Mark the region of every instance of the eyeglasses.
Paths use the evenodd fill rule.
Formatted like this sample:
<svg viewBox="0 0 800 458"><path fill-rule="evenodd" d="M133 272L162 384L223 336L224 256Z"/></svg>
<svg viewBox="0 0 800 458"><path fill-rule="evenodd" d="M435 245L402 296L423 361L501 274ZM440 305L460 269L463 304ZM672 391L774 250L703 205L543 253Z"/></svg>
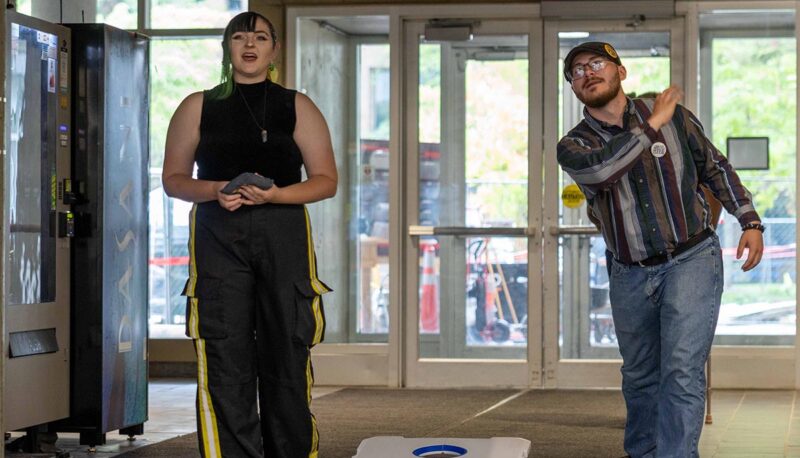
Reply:
<svg viewBox="0 0 800 458"><path fill-rule="evenodd" d="M598 72L604 69L608 61L603 59L597 59L584 64L578 64L573 67L571 71L571 76L573 82L582 78L586 76L586 67L588 67L594 72Z"/></svg>

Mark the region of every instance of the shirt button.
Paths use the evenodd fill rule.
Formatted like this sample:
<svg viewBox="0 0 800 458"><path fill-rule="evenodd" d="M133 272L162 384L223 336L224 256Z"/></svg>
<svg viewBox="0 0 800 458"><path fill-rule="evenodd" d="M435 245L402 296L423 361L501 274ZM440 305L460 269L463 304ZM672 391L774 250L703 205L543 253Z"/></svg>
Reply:
<svg viewBox="0 0 800 458"><path fill-rule="evenodd" d="M647 203L645 203L645 207L648 208L649 208L649 204Z"/></svg>
<svg viewBox="0 0 800 458"><path fill-rule="evenodd" d="M654 228L652 228L652 232L655 232L657 230Z"/></svg>
<svg viewBox="0 0 800 458"><path fill-rule="evenodd" d="M639 181L639 183L643 183L643 179L640 178Z"/></svg>

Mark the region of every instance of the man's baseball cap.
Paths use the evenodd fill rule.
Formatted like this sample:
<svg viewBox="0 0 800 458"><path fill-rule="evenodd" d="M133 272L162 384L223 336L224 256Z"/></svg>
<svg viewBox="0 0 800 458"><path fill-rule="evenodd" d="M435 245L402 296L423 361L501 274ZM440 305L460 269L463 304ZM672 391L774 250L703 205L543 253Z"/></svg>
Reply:
<svg viewBox="0 0 800 458"><path fill-rule="evenodd" d="M601 56L618 65L621 65L621 61L618 54L612 45L604 42L586 42L578 45L571 49L565 58L563 72L566 80L571 82L571 72L573 60L579 54L583 52L589 52Z"/></svg>

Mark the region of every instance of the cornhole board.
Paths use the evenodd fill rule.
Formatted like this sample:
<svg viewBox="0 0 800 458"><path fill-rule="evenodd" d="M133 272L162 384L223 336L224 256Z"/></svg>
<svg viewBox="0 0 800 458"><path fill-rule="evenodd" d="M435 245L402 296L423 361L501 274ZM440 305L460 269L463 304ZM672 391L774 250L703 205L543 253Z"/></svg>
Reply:
<svg viewBox="0 0 800 458"><path fill-rule="evenodd" d="M458 457L477 458L527 458L531 443L527 439L499 437L483 439L447 438L408 438L396 436L379 436L363 440L359 446L356 455L352 458L415 458L419 457L434 458L454 458Z"/></svg>

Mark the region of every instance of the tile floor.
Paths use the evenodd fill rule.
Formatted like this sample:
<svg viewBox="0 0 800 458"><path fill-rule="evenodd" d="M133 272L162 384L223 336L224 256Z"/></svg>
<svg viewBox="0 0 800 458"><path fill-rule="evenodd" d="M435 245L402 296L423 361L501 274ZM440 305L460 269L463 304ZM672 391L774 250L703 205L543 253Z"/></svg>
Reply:
<svg viewBox="0 0 800 458"><path fill-rule="evenodd" d="M797 391L755 391L719 390L713 392L711 409L713 424L705 426L700 440L700 452L702 457L739 458L800 457L800 399Z"/></svg>
<svg viewBox="0 0 800 458"><path fill-rule="evenodd" d="M713 424L705 425L700 444L701 458L743 458L800 457L800 398L797 391L764 391L718 390L713 392L711 409ZM196 386L193 380L179 379L158 379L150 382L150 401L149 420L145 425L145 434L130 442L126 437L108 433L106 446L99 446L93 454L78 443L77 434L59 434L58 447L70 453L72 458L109 458L135 447L143 446L195 431L194 404ZM313 393L314 398L318 398L336 391L341 388L331 387L316 387ZM26 455L16 454L6 454L10 458L18 458Z"/></svg>
<svg viewBox="0 0 800 458"><path fill-rule="evenodd" d="M196 431L194 403L196 392L196 382L192 379L154 379L149 383L149 418L144 427L145 433L132 441L113 432L106 434L106 445L97 446L95 451L91 452L86 445L79 445L78 433L59 433L57 444L59 449L70 453L70 458L109 458L134 448L152 444ZM315 387L312 392L314 399L336 391L341 388L329 387ZM6 453L7 458L47 457L53 455ZM21 435L14 432L13 436Z"/></svg>

